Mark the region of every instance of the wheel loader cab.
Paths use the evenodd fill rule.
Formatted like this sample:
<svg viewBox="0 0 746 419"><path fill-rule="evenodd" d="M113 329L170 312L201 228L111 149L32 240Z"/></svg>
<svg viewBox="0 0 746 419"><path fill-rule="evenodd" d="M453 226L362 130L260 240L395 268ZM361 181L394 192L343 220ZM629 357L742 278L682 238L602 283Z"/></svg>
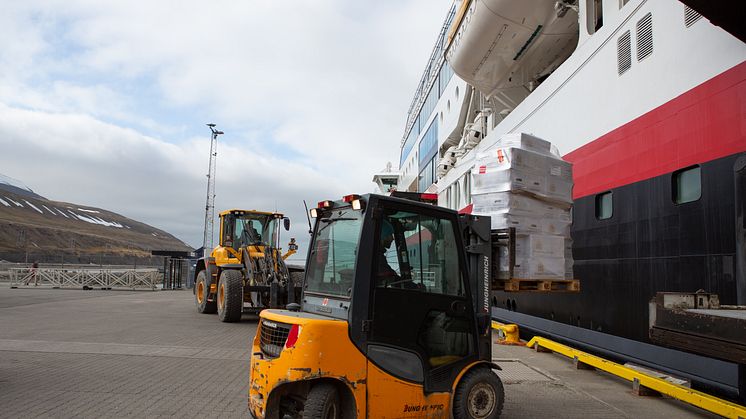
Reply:
<svg viewBox="0 0 746 419"><path fill-rule="evenodd" d="M221 223L221 227L220 246L233 248L235 251L242 247L252 245L257 246L274 244L277 235L279 220L283 219L283 215L276 213L269 213L254 211L231 210L220 213Z"/></svg>
<svg viewBox="0 0 746 419"><path fill-rule="evenodd" d="M324 201L311 211L316 221L308 256L302 303L299 311L266 310L261 313L260 325L253 345L249 407L256 417L318 417L337 412L340 417L496 417L502 405L502 385L492 371L489 330L476 314L463 239L465 225L456 212L432 205L377 195L353 196L340 201ZM478 394L481 398L472 404L472 414L465 416L468 394L473 398ZM490 384L480 388L475 383Z"/></svg>

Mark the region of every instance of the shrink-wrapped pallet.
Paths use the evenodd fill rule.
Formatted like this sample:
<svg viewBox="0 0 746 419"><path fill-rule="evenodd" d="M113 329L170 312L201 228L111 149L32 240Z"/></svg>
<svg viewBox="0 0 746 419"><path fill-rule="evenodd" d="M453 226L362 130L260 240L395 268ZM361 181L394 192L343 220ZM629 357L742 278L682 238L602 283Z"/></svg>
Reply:
<svg viewBox="0 0 746 419"><path fill-rule="evenodd" d="M472 172L472 191L473 213L491 216L492 230L500 230L514 227L516 232L512 271L512 278L529 279L570 279L573 275L573 264L570 235L572 196L572 165L552 152L552 147L549 142L526 134L509 134L502 137L493 148L479 154ZM498 269L500 279L509 279L511 266L508 266L508 248L499 248Z"/></svg>

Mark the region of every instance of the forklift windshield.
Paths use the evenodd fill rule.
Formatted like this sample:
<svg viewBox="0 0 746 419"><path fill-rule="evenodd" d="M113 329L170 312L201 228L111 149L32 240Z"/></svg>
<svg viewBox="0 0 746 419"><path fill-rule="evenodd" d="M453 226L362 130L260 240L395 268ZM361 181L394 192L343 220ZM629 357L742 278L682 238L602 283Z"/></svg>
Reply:
<svg viewBox="0 0 746 419"><path fill-rule="evenodd" d="M350 298L358 246L360 237L362 220L362 213L348 207L334 210L325 214L319 219L309 257L305 292L315 293L337 297Z"/></svg>

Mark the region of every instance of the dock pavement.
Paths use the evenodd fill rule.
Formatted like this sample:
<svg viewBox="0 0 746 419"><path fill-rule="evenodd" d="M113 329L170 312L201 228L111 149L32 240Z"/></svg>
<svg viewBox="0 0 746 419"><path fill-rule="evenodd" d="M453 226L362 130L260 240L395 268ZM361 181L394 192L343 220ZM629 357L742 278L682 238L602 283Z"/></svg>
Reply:
<svg viewBox="0 0 746 419"><path fill-rule="evenodd" d="M12 289L0 283L0 418L121 418L125 417L246 418L250 343L256 331L257 317L245 315L240 323L222 323L213 315L204 315L196 312L191 291L118 291L29 288ZM498 373L504 382L506 395L502 418L686 418L715 417L706 412L673 399L635 396L628 382L598 371L576 370L569 359L550 353L538 353L524 347L493 345L493 356L503 369Z"/></svg>

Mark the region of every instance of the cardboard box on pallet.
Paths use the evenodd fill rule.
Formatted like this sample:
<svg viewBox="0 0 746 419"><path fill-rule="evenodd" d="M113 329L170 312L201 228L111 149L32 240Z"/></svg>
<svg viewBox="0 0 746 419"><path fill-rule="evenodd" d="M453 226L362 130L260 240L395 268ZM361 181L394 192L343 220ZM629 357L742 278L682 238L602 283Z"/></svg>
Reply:
<svg viewBox="0 0 746 419"><path fill-rule="evenodd" d="M499 141L500 147L511 147L531 151L542 154L551 155L552 151L551 143L547 141L525 133L510 133L502 136Z"/></svg>
<svg viewBox="0 0 746 419"><path fill-rule="evenodd" d="M472 195L482 195L503 192L522 192L550 202L554 202L561 206L567 206L572 204L572 177L571 164L551 155L543 155L532 151L515 148L499 148L479 154L475 166L472 170L473 178Z"/></svg>
<svg viewBox="0 0 746 419"><path fill-rule="evenodd" d="M524 194L507 191L502 192L484 193L472 193L472 201L474 205L474 210L484 212L508 212L512 214L519 214L527 216L540 216L543 218L550 218L571 221L569 211L570 205L566 203L556 203L538 199L529 194Z"/></svg>
<svg viewBox="0 0 746 419"><path fill-rule="evenodd" d="M513 277L521 279L565 279L565 261L564 257L553 257L545 256L543 257L537 257L516 259L515 265L513 271Z"/></svg>

